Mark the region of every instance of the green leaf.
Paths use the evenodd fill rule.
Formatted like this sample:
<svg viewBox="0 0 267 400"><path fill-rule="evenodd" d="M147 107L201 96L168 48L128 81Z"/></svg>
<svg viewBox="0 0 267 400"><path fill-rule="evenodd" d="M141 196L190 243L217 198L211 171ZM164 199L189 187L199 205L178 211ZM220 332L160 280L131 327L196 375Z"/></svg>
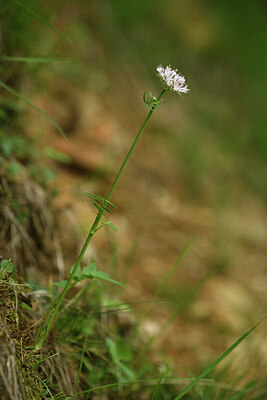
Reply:
<svg viewBox="0 0 267 400"><path fill-rule="evenodd" d="M128 362L132 360L133 356L129 346L128 346L122 338L118 338L116 341L116 349L119 360L126 362Z"/></svg>
<svg viewBox="0 0 267 400"><path fill-rule="evenodd" d="M68 281L67 280L63 280L59 282L54 282L52 283L56 286L64 289Z"/></svg>
<svg viewBox="0 0 267 400"><path fill-rule="evenodd" d="M106 338L106 344L109 352L112 358L114 363L118 366L125 375L132 379L135 377L133 371L132 371L125 365L121 362L120 355L118 352L118 347L116 342L109 338Z"/></svg>
<svg viewBox="0 0 267 400"><path fill-rule="evenodd" d="M21 302L22 309L23 307L24 309L32 311L32 309L29 305L24 302Z"/></svg>
<svg viewBox="0 0 267 400"><path fill-rule="evenodd" d="M111 279L109 274L106 273L101 271L97 271L97 265L94 261L94 263L84 267L81 274L82 275L82 279L88 278L89 279L96 279L99 284L101 284L101 283L98 279L106 281L125 287L123 284L115 280Z"/></svg>
<svg viewBox="0 0 267 400"><path fill-rule="evenodd" d="M66 154L51 147L46 147L44 150L44 155L49 158L56 161L60 162L67 165L71 163L72 159L69 155Z"/></svg>
<svg viewBox="0 0 267 400"><path fill-rule="evenodd" d="M117 281L110 278L109 279L109 275L101 271L97 271L94 273L94 277L99 279L113 283L123 287L127 287L125 285Z"/></svg>
<svg viewBox="0 0 267 400"><path fill-rule="evenodd" d="M198 384L200 380L206 376L209 373L238 346L246 337L256 329L258 325L262 323L266 318L267 317L265 317L251 328L251 329L244 334L233 344L219 357L212 363L196 378L173 400L178 400L182 398L186 394L187 394L189 390Z"/></svg>
<svg viewBox="0 0 267 400"><path fill-rule="evenodd" d="M93 275L95 276L93 277L96 277L100 279L106 280L107 278L108 280L110 275L104 272L100 271L95 271Z"/></svg>
<svg viewBox="0 0 267 400"><path fill-rule="evenodd" d="M150 103L155 101L156 99L152 94L150 91L148 97L148 102Z"/></svg>
<svg viewBox="0 0 267 400"><path fill-rule="evenodd" d="M0 264L1 269L6 270L7 273L11 273L15 272L15 269L13 263L12 264L11 259L8 260L4 259L6 260L2 260Z"/></svg>
<svg viewBox="0 0 267 400"><path fill-rule="evenodd" d="M2 87L9 92L20 99L21 100L26 104L32 108L39 113L52 124L56 127L56 128L67 141L68 141L68 139L61 127L48 115L47 114L32 103L26 98L9 86L4 83L5 82L0 81L0 86Z"/></svg>
<svg viewBox="0 0 267 400"><path fill-rule="evenodd" d="M95 273L97 269L97 265L96 262L93 263L84 267L82 273L84 276L89 278L93 277L94 271Z"/></svg>
<svg viewBox="0 0 267 400"><path fill-rule="evenodd" d="M112 357L115 363L117 363L119 360L117 356L116 346L115 341L114 341L111 339L107 337L106 339L106 343L108 350Z"/></svg>

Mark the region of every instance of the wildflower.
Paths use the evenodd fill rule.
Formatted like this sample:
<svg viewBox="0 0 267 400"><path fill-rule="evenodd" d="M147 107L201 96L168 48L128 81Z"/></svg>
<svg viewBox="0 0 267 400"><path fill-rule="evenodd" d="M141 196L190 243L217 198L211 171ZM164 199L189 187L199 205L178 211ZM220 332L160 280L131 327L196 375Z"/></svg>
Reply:
<svg viewBox="0 0 267 400"><path fill-rule="evenodd" d="M185 78L181 75L179 74L177 70L173 70L169 65L165 68L160 65L156 68L159 76L163 85L166 90L171 90L180 94L181 93L185 93L185 94L189 92L188 86L185 82Z"/></svg>

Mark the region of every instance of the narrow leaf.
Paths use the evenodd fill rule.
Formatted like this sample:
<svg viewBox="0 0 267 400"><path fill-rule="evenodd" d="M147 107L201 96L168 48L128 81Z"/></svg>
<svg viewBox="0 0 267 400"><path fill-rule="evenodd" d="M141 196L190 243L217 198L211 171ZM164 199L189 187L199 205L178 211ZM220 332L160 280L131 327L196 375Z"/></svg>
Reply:
<svg viewBox="0 0 267 400"><path fill-rule="evenodd" d="M73 45L72 41L61 32L52 25L44 18L38 14L33 10L30 8L25 4L18 0L10 0L12 1L17 5L25 10L30 14L41 21L43 24L47 26L56 33L69 43L72 45Z"/></svg>
<svg viewBox="0 0 267 400"><path fill-rule="evenodd" d="M170 280L181 264L185 256L193 243L193 239L191 238L186 244L186 245L175 261L173 265L166 275L157 289L152 301L153 301L148 309L145 314L143 319L145 319L151 311L155 303L159 298L163 292L167 285Z"/></svg>
<svg viewBox="0 0 267 400"><path fill-rule="evenodd" d="M25 103L36 111L38 112L46 119L51 123L54 125L64 138L68 141L68 139L67 137L59 125L48 115L47 114L32 103L26 98L16 91L4 83L5 82L0 81L0 87L2 87L12 94L17 97Z"/></svg>
<svg viewBox="0 0 267 400"><path fill-rule="evenodd" d="M124 284L120 282L109 278L105 279L101 278L101 279L115 284L123 287L126 288L126 284L125 286Z"/></svg>
<svg viewBox="0 0 267 400"><path fill-rule="evenodd" d="M62 152L57 150L52 147L49 146L44 149L44 155L49 158L56 161L67 165L71 163L72 159L70 156L65 153Z"/></svg>
<svg viewBox="0 0 267 400"><path fill-rule="evenodd" d="M265 317L251 328L251 329L244 334L233 344L220 356L212 363L196 378L173 400L178 400L182 398L184 395L188 393L188 391L199 383L199 381L212 371L215 367L235 349L250 333L256 329L258 325L262 323L266 318L267 317Z"/></svg>
<svg viewBox="0 0 267 400"><path fill-rule="evenodd" d="M100 271L96 271L92 274L96 277L102 279L108 279L110 275L104 272Z"/></svg>
<svg viewBox="0 0 267 400"><path fill-rule="evenodd" d="M25 57L1 56L0 59L0 61L9 62L9 61L14 62L19 62L38 63L67 63L71 61L67 59L53 58L33 57Z"/></svg>
<svg viewBox="0 0 267 400"><path fill-rule="evenodd" d="M21 302L21 307L27 310L33 311L32 310L32 309L27 303L23 302Z"/></svg>
<svg viewBox="0 0 267 400"><path fill-rule="evenodd" d="M76 394L80 378L82 368L84 360L86 347L87 343L88 336L86 336L84 342L82 353L79 366L78 372L76 378L74 390L74 394Z"/></svg>
<svg viewBox="0 0 267 400"><path fill-rule="evenodd" d="M159 399L160 390L161 386L162 383L161 383L163 379L165 379L167 376L167 372L169 371L163 371L157 383L153 392L151 400L154 400Z"/></svg>
<svg viewBox="0 0 267 400"><path fill-rule="evenodd" d="M109 275L101 271L97 271L94 273L94 277L106 281L119 285L123 287L125 287L125 285L117 281L110 278L109 279Z"/></svg>
<svg viewBox="0 0 267 400"><path fill-rule="evenodd" d="M161 328L161 331L157 334L154 335L150 340L147 345L147 347L149 347L165 332L167 328L176 318L191 302L196 296L200 290L208 280L214 273L217 268L217 266L216 266L210 270L195 287L185 298L176 308Z"/></svg>
<svg viewBox="0 0 267 400"><path fill-rule="evenodd" d="M178 306L171 315L168 319L164 325L164 330L171 323L175 320L178 315L187 307L196 296L204 285L211 277L214 274L218 267L216 266L209 271L207 273L188 295L185 298Z"/></svg>
<svg viewBox="0 0 267 400"><path fill-rule="evenodd" d="M58 282L54 282L52 283L56 286L64 289L67 283L67 280L63 280L63 281Z"/></svg>

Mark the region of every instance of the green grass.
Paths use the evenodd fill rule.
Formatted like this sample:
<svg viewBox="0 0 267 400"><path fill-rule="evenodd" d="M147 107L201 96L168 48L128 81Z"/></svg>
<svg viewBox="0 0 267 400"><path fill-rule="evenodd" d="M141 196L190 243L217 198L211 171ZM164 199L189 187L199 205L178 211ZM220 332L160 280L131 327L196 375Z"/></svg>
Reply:
<svg viewBox="0 0 267 400"><path fill-rule="evenodd" d="M40 356L29 348L24 349L24 358L29 359L34 370L30 373L44 386L43 398L62 399L79 399L90 398L90 394L105 393L111 398L122 399L138 397L143 398L170 400L184 399L190 390L190 399L221 400L225 399L232 400L263 399L266 394L266 388L260 379L251 380L248 367L240 378L232 372L228 372L229 366L220 370L215 375L213 370L241 344L263 321L259 322L241 336L214 361L209 364L195 377L191 375L181 377L177 376L172 369L163 362L164 372L159 373L157 365L148 360L153 358L153 353L145 349L146 343L135 342L131 341L132 333L140 328L137 319L129 325L128 332L120 324L116 318L116 312L131 312L135 304L112 304L110 299L106 298L106 288L97 284L83 283L73 296L65 301L63 309L57 316L56 322L49 340L49 348L68 349L63 362L71 363L71 370L66 373L74 373L75 379L72 393L63 389L59 390L54 385L50 383L49 376L45 377L47 361L53 365L53 361L59 357L59 353L44 353ZM10 259L1 262L0 275L1 302L5 305L4 289L7 285L16 287L14 267ZM24 312L33 314L33 307L23 307L23 302L21 306L20 319ZM57 291L48 290L57 299ZM41 364L43 373L39 377Z"/></svg>
<svg viewBox="0 0 267 400"><path fill-rule="evenodd" d="M78 398L90 393L106 393L119 399L125 399L133 395L142 397L145 393L153 398L176 400L183 398L189 390L193 399L247 399L254 391L261 393L261 381L231 384L227 371L221 373L218 378L210 373L257 328L261 321L241 336L219 357L205 368L196 378L175 376L173 371L167 369L165 373L159 377L159 373L149 359L153 357L151 352L144 351L143 345L132 342L130 330L135 331L138 326L132 325L129 332L125 334L116 320L116 312L126 312L122 307L115 304L115 315L113 305L103 308L103 304L108 301L104 298L106 290L100 290L99 286L95 284L81 288L73 298L66 302L63 310L58 316L53 332L53 337L61 349L67 346L70 350L68 356L76 362L76 380L74 389L76 396L68 392L68 396ZM185 389L178 389L183 385L188 383ZM127 312L132 312L130 303ZM81 388L77 391L79 381ZM262 397L255 396L255 400Z"/></svg>

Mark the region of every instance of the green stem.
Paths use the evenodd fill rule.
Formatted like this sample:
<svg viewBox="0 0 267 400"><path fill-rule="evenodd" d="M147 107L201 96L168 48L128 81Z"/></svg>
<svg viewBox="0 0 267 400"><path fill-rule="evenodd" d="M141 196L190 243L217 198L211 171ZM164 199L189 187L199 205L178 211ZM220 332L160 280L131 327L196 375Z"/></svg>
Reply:
<svg viewBox="0 0 267 400"><path fill-rule="evenodd" d="M112 194L123 171L125 166L133 151L141 135L149 120L155 109L151 109L149 113L143 124L136 137L133 143L124 160L119 170L115 179L109 192L107 196L107 200L110 200ZM166 90L164 88L158 97L157 100L160 100Z"/></svg>
<svg viewBox="0 0 267 400"><path fill-rule="evenodd" d="M81 262L86 251L92 238L96 231L99 223L105 210L101 207L92 225L86 240L79 255L77 259L67 282L64 288L59 297L52 313L49 315L47 320L45 319L41 325L37 336L37 340L34 349L35 351L39 350L42 346L49 332L50 328L63 301L71 285L73 279ZM122 164L119 170L108 194L106 198L109 201L115 188L122 173L142 133L147 124L155 109L151 109L144 122L135 139ZM157 99L158 101L162 97L166 90L164 88ZM50 308L49 312L52 310Z"/></svg>

